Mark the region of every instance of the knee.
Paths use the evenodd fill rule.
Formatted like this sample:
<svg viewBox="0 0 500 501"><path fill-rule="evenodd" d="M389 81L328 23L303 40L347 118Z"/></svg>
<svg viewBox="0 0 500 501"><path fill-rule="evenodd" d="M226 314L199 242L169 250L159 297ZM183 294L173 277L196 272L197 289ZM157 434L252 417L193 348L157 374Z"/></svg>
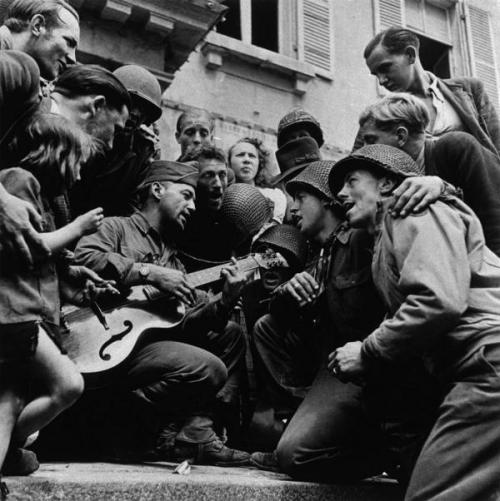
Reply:
<svg viewBox="0 0 500 501"><path fill-rule="evenodd" d="M225 343L229 351L234 354L234 358L238 359L242 359L245 355L246 348L246 344L242 329L240 325L233 321L229 321L226 326L224 331Z"/></svg>
<svg viewBox="0 0 500 501"><path fill-rule="evenodd" d="M228 372L226 367L222 360L215 356L210 354L207 358L203 367L202 372L200 375L200 379L204 381L208 389L216 392L222 388L226 381L228 376Z"/></svg>
<svg viewBox="0 0 500 501"><path fill-rule="evenodd" d="M298 464L297 458L299 449L298 445L294 440L287 439L286 434L280 441L276 449L276 454L278 463L281 471L293 477L295 476L296 471Z"/></svg>
<svg viewBox="0 0 500 501"><path fill-rule="evenodd" d="M64 378L64 382L57 387L53 395L53 399L56 403L57 407L65 409L75 403L82 394L84 390L84 382L83 378L79 372L75 371L74 373Z"/></svg>
<svg viewBox="0 0 500 501"><path fill-rule="evenodd" d="M235 344L239 346L244 346L244 341L243 332L239 324L233 321L229 321L226 326L225 331L225 335L227 339L229 344Z"/></svg>
<svg viewBox="0 0 500 501"><path fill-rule="evenodd" d="M258 319L255 324L252 332L251 339L253 345L257 347L264 347L268 345L270 341L274 340L277 337L282 337L282 332L281 332L272 316L270 314L266 314Z"/></svg>

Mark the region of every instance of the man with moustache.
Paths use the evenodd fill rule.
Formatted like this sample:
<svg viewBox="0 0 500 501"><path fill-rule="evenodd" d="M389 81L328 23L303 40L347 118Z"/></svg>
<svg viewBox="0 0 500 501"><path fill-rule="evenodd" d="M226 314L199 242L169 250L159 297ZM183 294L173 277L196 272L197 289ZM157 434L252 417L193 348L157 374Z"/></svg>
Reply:
<svg viewBox="0 0 500 501"><path fill-rule="evenodd" d="M158 341L147 344L134 353L120 386L153 407L160 416L160 426L157 443L151 452L155 459L172 460L193 459L197 462L222 466L237 466L248 462L248 454L225 446L215 434L211 414L216 395L224 385L228 376L240 362L245 350L240 331L228 325L229 316L244 286L245 278L234 266L229 266L222 271L224 282L220 299L209 300L190 285L175 249L175 243L195 209L195 190L199 174L198 169L189 165L165 161L154 161L140 189L140 210L128 217L106 217L99 231L80 240L75 251L75 262L85 265L104 276L113 278L121 289L140 284L151 285L183 303L189 308L182 325L168 332Z"/></svg>

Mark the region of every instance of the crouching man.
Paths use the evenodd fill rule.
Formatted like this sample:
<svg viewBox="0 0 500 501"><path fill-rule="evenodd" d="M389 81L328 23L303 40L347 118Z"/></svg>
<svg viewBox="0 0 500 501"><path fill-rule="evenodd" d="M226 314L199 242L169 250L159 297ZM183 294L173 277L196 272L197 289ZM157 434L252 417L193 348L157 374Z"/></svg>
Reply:
<svg viewBox="0 0 500 501"><path fill-rule="evenodd" d="M418 354L441 383L444 397L438 411L437 418L413 469L406 495L406 500L452 500L495 499L499 490L498 465L500 458L500 429L498 425L500 401L500 260L486 247L480 222L470 208L454 197L439 200L422 213L402 219L392 217L388 210L393 192L405 178L422 174L421 170L411 158L400 150L384 145L368 145L335 164L329 179L331 189L342 201L351 227L365 229L376 238L372 264L373 278L389 312L385 320L363 341L350 342L332 352L329 358L329 368L333 374L345 381L358 381L395 364L401 364Z"/></svg>
<svg viewBox="0 0 500 501"><path fill-rule="evenodd" d="M237 370L244 354L244 343L238 326L228 321L232 309L239 297L246 280L234 264L221 271L225 281L220 299L209 301L191 286L175 250L176 239L195 209L195 189L198 178L198 168L174 162L157 161L152 164L140 189L141 209L129 217L104 218L101 230L88 238L81 239L75 251L76 261L114 279L120 289L140 284L152 285L188 306L188 312L180 328L169 331L159 340L141 347L134 353L122 382L124 389L130 389L142 400L153 406L160 418L160 428L154 454L159 459L177 461L190 458L200 463L230 466L246 464L249 457L248 453L226 447L215 434L212 417L216 394L225 399L231 390L225 384L228 377Z"/></svg>

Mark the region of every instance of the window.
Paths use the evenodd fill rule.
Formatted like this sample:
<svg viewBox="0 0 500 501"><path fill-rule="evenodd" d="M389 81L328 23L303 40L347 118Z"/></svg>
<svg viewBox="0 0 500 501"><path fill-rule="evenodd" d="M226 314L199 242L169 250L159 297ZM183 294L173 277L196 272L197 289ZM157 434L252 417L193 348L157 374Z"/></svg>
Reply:
<svg viewBox="0 0 500 501"><path fill-rule="evenodd" d="M229 9L225 16L225 21L216 26L218 33L240 40L244 43L249 44L299 60L313 65L319 72L328 76L332 69L333 44L331 0L297 0L293 2L289 0L225 0L225 4Z"/></svg>
<svg viewBox="0 0 500 501"><path fill-rule="evenodd" d="M424 67L442 78L453 76L450 63L451 53L455 59L460 58L461 66L464 70L462 74L468 73L481 79L489 96L495 104L499 104L500 94L498 84L498 76L490 15L488 11L453 0L376 0L376 18L377 31L381 30L393 25L402 25L415 32L421 41L420 55ZM452 17L464 19L466 24L467 37L456 35L452 40ZM466 52L461 52L461 46L467 47ZM459 15L451 16L456 10ZM460 32L455 25L455 33Z"/></svg>
<svg viewBox="0 0 500 501"><path fill-rule="evenodd" d="M422 35L418 35L420 42L420 57L423 68L433 73L440 78L445 79L450 78L450 62L449 57L450 47L447 45L423 36Z"/></svg>
<svg viewBox="0 0 500 501"><path fill-rule="evenodd" d="M229 9L225 16L225 21L219 25L217 29L219 33L238 39L246 43L254 45L275 52L279 52L278 19L278 0L227 0L225 3Z"/></svg>

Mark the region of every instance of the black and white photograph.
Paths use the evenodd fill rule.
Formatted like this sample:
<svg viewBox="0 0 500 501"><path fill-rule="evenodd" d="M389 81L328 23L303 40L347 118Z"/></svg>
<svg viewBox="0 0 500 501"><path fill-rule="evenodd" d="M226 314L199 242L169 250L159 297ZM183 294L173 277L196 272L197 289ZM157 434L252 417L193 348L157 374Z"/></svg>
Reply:
<svg viewBox="0 0 500 501"><path fill-rule="evenodd" d="M0 501L500 501L500 0L0 0Z"/></svg>

